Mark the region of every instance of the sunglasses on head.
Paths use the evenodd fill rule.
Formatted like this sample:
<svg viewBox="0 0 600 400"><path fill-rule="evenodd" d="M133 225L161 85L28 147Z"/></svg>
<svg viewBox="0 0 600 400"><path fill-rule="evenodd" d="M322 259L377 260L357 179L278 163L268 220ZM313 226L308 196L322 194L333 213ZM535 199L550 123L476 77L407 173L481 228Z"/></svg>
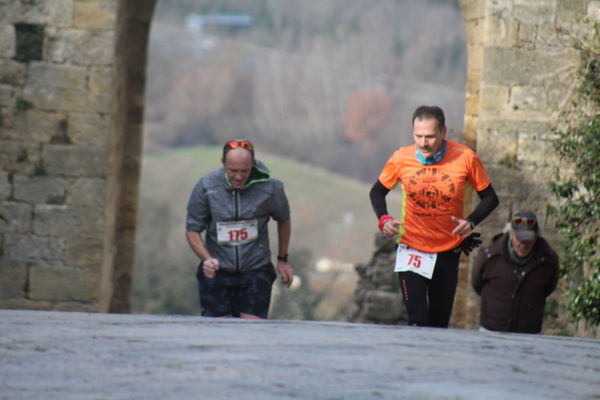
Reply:
<svg viewBox="0 0 600 400"><path fill-rule="evenodd" d="M233 140L226 143L226 147L230 149L241 148L247 149L248 150L253 151L253 146L249 141L245 140Z"/></svg>
<svg viewBox="0 0 600 400"><path fill-rule="evenodd" d="M515 217L514 219L513 217L513 223L515 223L517 225L522 225L524 224L530 227L531 227L535 226L537 222L536 219L530 218L519 217Z"/></svg>

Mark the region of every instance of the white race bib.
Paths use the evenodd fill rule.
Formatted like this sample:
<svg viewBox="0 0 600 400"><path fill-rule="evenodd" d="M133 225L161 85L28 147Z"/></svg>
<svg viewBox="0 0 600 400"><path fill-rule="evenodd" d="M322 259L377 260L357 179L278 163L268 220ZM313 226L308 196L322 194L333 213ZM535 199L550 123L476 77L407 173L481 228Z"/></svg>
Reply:
<svg viewBox="0 0 600 400"><path fill-rule="evenodd" d="M248 220L244 221L217 222L217 238L219 243L235 246L243 244L257 239L258 235L258 224L257 220Z"/></svg>
<svg viewBox="0 0 600 400"><path fill-rule="evenodd" d="M395 269L394 270L395 272L410 271L421 275L430 280L434 271L435 264L437 257L437 253L426 253L410 248L403 244L399 244L397 249Z"/></svg>

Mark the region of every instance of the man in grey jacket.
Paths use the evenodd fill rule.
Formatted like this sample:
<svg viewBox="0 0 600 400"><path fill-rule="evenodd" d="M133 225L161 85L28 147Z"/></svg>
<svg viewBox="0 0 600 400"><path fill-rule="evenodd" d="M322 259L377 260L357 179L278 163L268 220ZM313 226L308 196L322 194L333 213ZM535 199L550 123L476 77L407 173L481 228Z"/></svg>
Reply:
<svg viewBox="0 0 600 400"><path fill-rule="evenodd" d="M255 159L253 146L248 140L231 140L224 145L222 160L223 168L211 172L200 179L194 187L187 206L186 235L189 244L201 261L197 271L202 316L218 317L267 318L273 282L277 276L271 260L267 224L271 217L277 222L278 236L277 270L287 288L293 281L293 270L287 260L287 256L291 230L290 211L282 182L272 178L264 165Z"/></svg>
<svg viewBox="0 0 600 400"><path fill-rule="evenodd" d="M558 257L544 238L540 236L537 216L531 211L520 211L513 216L508 232L496 235L489 244L481 249L473 264L471 282L474 289L481 297L481 314L480 321L481 327L488 330L527 333L537 333L541 331L546 299L556 288L559 275L559 266Z"/></svg>

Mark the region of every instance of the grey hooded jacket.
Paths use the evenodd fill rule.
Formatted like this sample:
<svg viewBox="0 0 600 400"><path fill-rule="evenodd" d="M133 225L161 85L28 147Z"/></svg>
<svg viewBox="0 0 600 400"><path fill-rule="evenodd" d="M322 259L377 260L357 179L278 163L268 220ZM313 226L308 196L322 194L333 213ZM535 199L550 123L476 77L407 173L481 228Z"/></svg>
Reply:
<svg viewBox="0 0 600 400"><path fill-rule="evenodd" d="M267 224L270 218L280 222L286 222L290 217L290 211L288 201L284 191L283 183L277 179L271 178L268 170L261 162L257 161L244 188L239 190L232 187L223 168L210 172L199 180L192 191L187 207L186 230L190 232L206 232L204 240L206 247L212 256L219 260L220 268L227 271L249 271L265 265L271 261ZM258 229L257 239L236 245L218 242L217 229L218 222L256 221Z"/></svg>

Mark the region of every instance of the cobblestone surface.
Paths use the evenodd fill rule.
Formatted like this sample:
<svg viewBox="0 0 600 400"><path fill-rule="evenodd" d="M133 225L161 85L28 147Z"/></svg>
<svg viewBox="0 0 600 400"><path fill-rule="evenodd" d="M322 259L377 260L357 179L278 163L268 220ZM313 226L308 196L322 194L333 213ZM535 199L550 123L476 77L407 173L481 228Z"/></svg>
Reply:
<svg viewBox="0 0 600 400"><path fill-rule="evenodd" d="M0 310L0 399L191 399L308 399L312 400L375 399L600 399L600 341L588 339L375 325L325 322L227 320L179 316L127 315L32 311Z"/></svg>

